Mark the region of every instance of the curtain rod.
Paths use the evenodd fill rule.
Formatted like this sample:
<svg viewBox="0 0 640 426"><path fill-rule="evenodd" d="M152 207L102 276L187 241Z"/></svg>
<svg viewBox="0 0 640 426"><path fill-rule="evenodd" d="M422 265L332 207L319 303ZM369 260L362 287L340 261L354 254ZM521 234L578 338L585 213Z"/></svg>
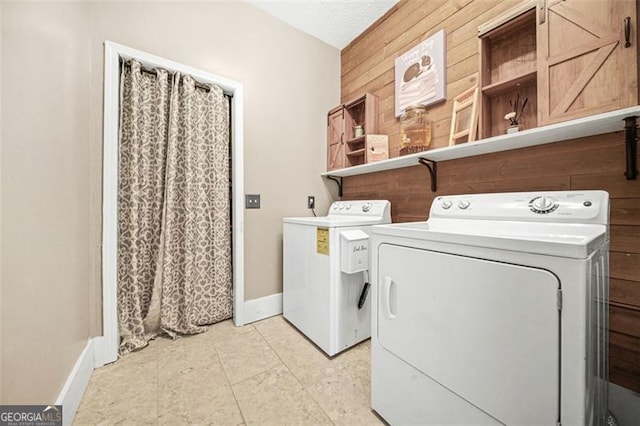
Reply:
<svg viewBox="0 0 640 426"><path fill-rule="evenodd" d="M208 92L210 91L210 87L207 85L199 82L194 79L195 87L198 88L202 89ZM142 66L140 68L142 73L143 72L152 75L157 76L157 69L148 69ZM130 64L128 61L124 61L124 60L121 56L119 59L121 64L125 66L129 66L130 68ZM224 96L231 98L234 96L224 93Z"/></svg>

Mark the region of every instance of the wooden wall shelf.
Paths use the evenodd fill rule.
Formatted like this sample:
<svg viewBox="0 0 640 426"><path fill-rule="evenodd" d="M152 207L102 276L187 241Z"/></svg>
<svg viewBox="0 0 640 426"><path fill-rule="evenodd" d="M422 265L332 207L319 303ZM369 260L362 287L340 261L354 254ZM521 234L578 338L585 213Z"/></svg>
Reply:
<svg viewBox="0 0 640 426"><path fill-rule="evenodd" d="M625 130L625 118L640 116L640 105L631 107L527 130L511 134L506 134L468 143L444 147L372 163L359 165L331 171L320 174L326 177L345 177L377 172L414 166L420 164L420 158L433 162L438 162L540 145Z"/></svg>
<svg viewBox="0 0 640 426"><path fill-rule="evenodd" d="M482 92L486 95L495 96L516 90L520 87L536 83L537 70L532 70L510 79L488 85L482 88Z"/></svg>

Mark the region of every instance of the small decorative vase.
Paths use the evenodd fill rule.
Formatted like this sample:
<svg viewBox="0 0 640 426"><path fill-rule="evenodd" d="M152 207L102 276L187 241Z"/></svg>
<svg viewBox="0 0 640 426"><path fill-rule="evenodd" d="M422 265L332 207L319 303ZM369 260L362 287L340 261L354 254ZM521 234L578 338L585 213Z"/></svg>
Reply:
<svg viewBox="0 0 640 426"><path fill-rule="evenodd" d="M507 134L515 133L519 131L519 126L517 125L512 125L507 128Z"/></svg>

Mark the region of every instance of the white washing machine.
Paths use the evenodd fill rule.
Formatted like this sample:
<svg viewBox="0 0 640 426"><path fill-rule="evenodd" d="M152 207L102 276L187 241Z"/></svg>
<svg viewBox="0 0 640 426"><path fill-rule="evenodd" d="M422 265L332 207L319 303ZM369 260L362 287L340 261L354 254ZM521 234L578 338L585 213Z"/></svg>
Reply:
<svg viewBox="0 0 640 426"><path fill-rule="evenodd" d="M364 201L338 201L333 203L326 217L292 217L283 219L283 316L330 356L369 338L371 333L371 323L370 296L364 282L368 282L369 256L369 233L372 225L391 223L390 202L381 200Z"/></svg>
<svg viewBox="0 0 640 426"><path fill-rule="evenodd" d="M428 221L377 226L372 229L372 292L373 300L372 367L372 408L391 424L472 425L587 425L606 424L607 402L608 280L608 193L601 191L517 193L446 196L434 199Z"/></svg>

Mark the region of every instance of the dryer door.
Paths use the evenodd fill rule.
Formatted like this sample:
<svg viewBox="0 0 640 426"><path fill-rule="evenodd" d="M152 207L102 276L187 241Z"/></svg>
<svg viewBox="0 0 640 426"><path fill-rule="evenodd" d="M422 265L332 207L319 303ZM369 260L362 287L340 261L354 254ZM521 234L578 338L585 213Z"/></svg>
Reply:
<svg viewBox="0 0 640 426"><path fill-rule="evenodd" d="M376 330L380 344L386 349L459 396L505 424L520 424L555 425L559 417L559 356L560 330L557 300L559 283L554 275L544 270L406 247L384 244L379 248L377 319Z"/></svg>

